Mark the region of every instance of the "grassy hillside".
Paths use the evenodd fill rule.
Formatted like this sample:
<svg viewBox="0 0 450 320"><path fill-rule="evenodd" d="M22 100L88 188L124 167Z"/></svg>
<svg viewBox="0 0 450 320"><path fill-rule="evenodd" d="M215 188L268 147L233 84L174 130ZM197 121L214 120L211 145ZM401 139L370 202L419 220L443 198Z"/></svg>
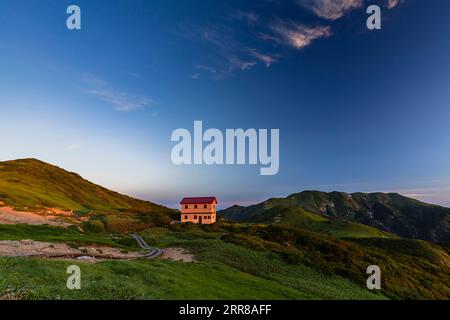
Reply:
<svg viewBox="0 0 450 320"><path fill-rule="evenodd" d="M218 213L225 218L237 221L256 221L272 223L271 219L264 221L268 210L274 210L284 208L302 209L307 212L343 221L350 221L369 226L398 235L402 237L421 239L438 242L450 242L450 209L428 204L393 193L388 194L380 193L374 193L370 194L358 193L349 194L340 192L334 192L328 193L316 191L306 191L299 193L293 194L285 198L273 198L258 204L247 207L234 206Z"/></svg>
<svg viewBox="0 0 450 320"><path fill-rule="evenodd" d="M423 299L448 299L450 295L450 259L448 247L430 244L419 240L372 238L357 239L353 238L339 240L321 233L300 229L277 226L245 225L238 224L225 227L233 231L225 235L220 239L234 244L262 251L276 252L291 264L305 264L325 273L333 275L339 275L356 283L364 283L366 276L365 272L368 265L377 264L382 270L382 279L383 293L392 298Z"/></svg>
<svg viewBox="0 0 450 320"><path fill-rule="evenodd" d="M0 201L21 210L28 209L57 208L82 212L87 211L121 211L158 212L168 212L168 208L145 201L139 200L114 192L85 180L78 175L41 161L33 159L25 159L12 161L0 162Z"/></svg>
<svg viewBox="0 0 450 320"><path fill-rule="evenodd" d="M394 238L394 235L386 232L381 231L375 228L368 226L343 220L331 219L326 216L312 213L300 208L293 208L278 206L264 211L260 214L247 219L248 222L276 224L281 226L296 227L303 228L314 231L324 233L340 238L350 237L355 238L365 238L370 237L385 238Z"/></svg>

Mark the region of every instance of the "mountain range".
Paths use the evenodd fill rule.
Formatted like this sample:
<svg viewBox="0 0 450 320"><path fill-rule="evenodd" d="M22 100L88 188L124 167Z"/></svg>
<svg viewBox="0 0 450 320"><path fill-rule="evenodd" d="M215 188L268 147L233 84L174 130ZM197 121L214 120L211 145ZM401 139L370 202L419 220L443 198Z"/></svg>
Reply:
<svg viewBox="0 0 450 320"><path fill-rule="evenodd" d="M365 228L360 225L367 226L405 238L420 239L436 242L450 242L450 208L429 204L394 193L358 193L307 191L303 191L284 198L272 198L260 203L246 207L236 205L217 213L222 217L231 220L243 222L254 222L274 224L306 224L317 229L321 225L324 230L326 225L335 226L339 224L349 227L354 227Z"/></svg>

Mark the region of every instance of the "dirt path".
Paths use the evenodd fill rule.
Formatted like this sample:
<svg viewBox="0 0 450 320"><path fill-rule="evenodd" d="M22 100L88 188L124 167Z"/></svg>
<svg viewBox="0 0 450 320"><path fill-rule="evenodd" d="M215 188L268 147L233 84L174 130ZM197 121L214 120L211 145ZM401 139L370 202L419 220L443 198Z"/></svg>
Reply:
<svg viewBox="0 0 450 320"><path fill-rule="evenodd" d="M95 246L74 248L62 243L52 243L27 240L23 240L19 241L0 241L0 256L21 257L61 258L78 258L81 260L88 260L93 258L98 259L134 259L143 257L142 253L134 252L125 252L117 248L102 246Z"/></svg>
<svg viewBox="0 0 450 320"><path fill-rule="evenodd" d="M0 224L19 224L42 225L46 225L67 227L71 225L70 223L62 221L58 219L58 215L65 216L71 214L60 210L51 209L43 215L42 214L27 212L17 211L10 207L0 207Z"/></svg>
<svg viewBox="0 0 450 320"><path fill-rule="evenodd" d="M167 249L163 249L163 253L161 257L161 258L166 259L168 259L176 261L188 262L192 262L196 261L193 254L190 253L186 250L182 248L165 248Z"/></svg>

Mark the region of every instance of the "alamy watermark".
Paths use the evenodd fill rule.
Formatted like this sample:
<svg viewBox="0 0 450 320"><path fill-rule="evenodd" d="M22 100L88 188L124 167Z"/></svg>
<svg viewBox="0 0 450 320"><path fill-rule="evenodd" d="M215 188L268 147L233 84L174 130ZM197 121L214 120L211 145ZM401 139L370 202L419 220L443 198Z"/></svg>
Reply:
<svg viewBox="0 0 450 320"><path fill-rule="evenodd" d="M66 20L66 25L69 30L81 30L81 8L77 5L69 5L67 8L66 13L70 15ZM371 5L367 7L366 13L370 15L367 20L366 25L369 30L381 30L381 8L377 5Z"/></svg>
<svg viewBox="0 0 450 320"><path fill-rule="evenodd" d="M171 154L172 162L176 165L199 165L203 164L210 165L243 165L247 164L252 165L260 165L260 175L276 175L279 170L279 129L261 129L257 130L252 128L246 130L242 129L226 129L224 135L220 129L211 128L203 132L203 121L194 121L194 131L192 136L188 129L180 128L173 131L171 137L171 142L178 142L173 148ZM269 142L269 130L270 132L270 145Z"/></svg>
<svg viewBox="0 0 450 320"><path fill-rule="evenodd" d="M79 6L75 5L71 5L67 7L66 13L71 15L67 18L66 22L66 25L69 30L81 30L81 10Z"/></svg>
<svg viewBox="0 0 450 320"><path fill-rule="evenodd" d="M81 288L81 270L79 266L75 265L71 265L67 268L66 273L71 275L67 279L66 285L69 290L80 290Z"/></svg>
<svg viewBox="0 0 450 320"><path fill-rule="evenodd" d="M381 270L379 266L375 265L371 265L367 267L366 273L370 275L366 281L366 285L369 290L373 290L375 289L380 290L381 288Z"/></svg>
<svg viewBox="0 0 450 320"><path fill-rule="evenodd" d="M381 28L381 8L377 5L371 5L367 8L366 13L370 15L366 21L366 25L369 30L380 30Z"/></svg>

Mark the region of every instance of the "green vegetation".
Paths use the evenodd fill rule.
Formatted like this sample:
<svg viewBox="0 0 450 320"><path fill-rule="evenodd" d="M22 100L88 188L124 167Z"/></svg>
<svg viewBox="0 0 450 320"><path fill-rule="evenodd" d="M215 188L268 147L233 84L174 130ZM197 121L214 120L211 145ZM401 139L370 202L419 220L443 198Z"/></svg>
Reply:
<svg viewBox="0 0 450 320"><path fill-rule="evenodd" d="M82 278L82 289L70 291L66 287L67 278L66 269L73 262L67 261L43 261L31 259L15 258L0 258L0 267L7 278L0 279L0 297L5 296L21 299L203 299L298 299L311 297L298 290L292 289L275 282L256 277L221 264L197 263L184 263L162 260L120 261L103 262L95 264L81 264Z"/></svg>
<svg viewBox="0 0 450 320"><path fill-rule="evenodd" d="M337 275L327 275L310 267L300 264L296 265L288 263L279 255L269 251L263 252L213 239L221 235L196 230L179 233L160 228L153 235L152 230L144 231L143 236L152 234L151 242L164 242L168 245L185 247L195 254L198 262L191 263L175 262L163 260L113 261L101 262L93 265L76 262L82 269L82 290L69 291L65 286L67 275L64 270L74 261L40 260L21 258L0 258L0 297L10 295L20 299L200 299L384 299L385 295L370 292L361 284L357 284Z"/></svg>
<svg viewBox="0 0 450 320"><path fill-rule="evenodd" d="M393 234L388 233L369 226L343 220L331 219L325 216L309 212L299 208L292 208L279 206L269 209L254 217L247 219L248 222L264 223L271 222L280 226L297 227L327 234L340 238L350 237L357 238L366 238L370 237L385 238L396 238Z"/></svg>
<svg viewBox="0 0 450 320"><path fill-rule="evenodd" d="M374 264L379 265L383 271L383 294L393 299L448 299L450 295L450 263L449 248L416 240L380 238L351 239L339 240L325 234L294 228L250 224L228 223L222 222L214 226L201 226L179 225L171 226L171 233L161 228L141 233L148 242L162 247L169 246L180 246L188 248L203 259L221 262L257 276L268 277L276 276L273 270L281 270L282 276L290 273L278 267L269 269L263 268L266 263L256 260L250 252L244 251L230 253L220 243L224 242L265 255L270 260L280 259L288 265L296 267L307 266L326 275L333 276L337 275L360 285L365 284L367 266ZM299 275L305 275L304 271L298 272L298 281L313 279L312 284L323 286L327 282L310 276L305 278ZM282 283L291 284L295 283L294 278ZM218 245L220 249L210 250L213 245Z"/></svg>
<svg viewBox="0 0 450 320"><path fill-rule="evenodd" d="M105 227L104 223L98 220L93 220L91 221L87 221L82 223L81 226L82 229L88 232L97 233L105 233Z"/></svg>
<svg viewBox="0 0 450 320"><path fill-rule="evenodd" d="M182 247L194 254L198 262L188 263L153 260L131 261L105 261L93 265L81 263L86 288L76 293L65 289L65 268L74 262L53 260L36 260L24 258L0 258L0 295L13 294L20 298L109 299L205 299L269 298L283 299L448 299L450 295L450 272L448 268L450 261L448 249L422 241L384 238L372 238L339 240L328 235L296 228L220 222L214 226L174 225L149 228L139 233L151 244L161 247ZM120 234L109 235L88 232L83 233L75 228L68 229L43 226L0 226L1 239L29 239L54 242L62 241L76 244L101 244L138 250L133 238ZM367 265L376 264L382 268L383 290L374 293L365 288Z"/></svg>

